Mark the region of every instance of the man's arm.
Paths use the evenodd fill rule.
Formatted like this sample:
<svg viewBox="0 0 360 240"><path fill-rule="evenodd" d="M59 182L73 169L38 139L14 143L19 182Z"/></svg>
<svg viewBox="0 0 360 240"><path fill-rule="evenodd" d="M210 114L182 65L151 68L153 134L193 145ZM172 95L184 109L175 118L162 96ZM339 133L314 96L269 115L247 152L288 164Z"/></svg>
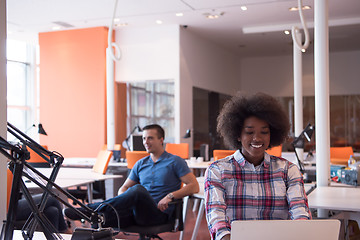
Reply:
<svg viewBox="0 0 360 240"><path fill-rule="evenodd" d="M184 186L178 190L171 193L172 195L175 199L179 199L193 194L199 192L199 185L194 174L190 172L182 177L180 177L181 181L183 182ZM168 207L168 203L172 201L168 194L167 196L160 200L158 204L158 208L162 211L166 210Z"/></svg>
<svg viewBox="0 0 360 240"><path fill-rule="evenodd" d="M129 188L137 184L138 183L134 181L128 178L127 178L123 185L119 188L118 192L118 196L119 195L123 193Z"/></svg>

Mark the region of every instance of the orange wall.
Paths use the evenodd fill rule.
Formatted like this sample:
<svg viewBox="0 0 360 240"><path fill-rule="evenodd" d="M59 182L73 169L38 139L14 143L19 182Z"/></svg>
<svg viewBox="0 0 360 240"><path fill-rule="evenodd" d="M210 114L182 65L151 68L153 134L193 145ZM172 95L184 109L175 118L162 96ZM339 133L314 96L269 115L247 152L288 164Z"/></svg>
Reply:
<svg viewBox="0 0 360 240"><path fill-rule="evenodd" d="M40 121L43 125L48 135L49 136L41 136L40 142L44 145L48 145L49 150L55 150L59 152L65 157L95 157L106 140L106 75L105 50L107 46L107 37L108 29L104 27L93 28L53 32L43 33L39 33L40 55Z"/></svg>

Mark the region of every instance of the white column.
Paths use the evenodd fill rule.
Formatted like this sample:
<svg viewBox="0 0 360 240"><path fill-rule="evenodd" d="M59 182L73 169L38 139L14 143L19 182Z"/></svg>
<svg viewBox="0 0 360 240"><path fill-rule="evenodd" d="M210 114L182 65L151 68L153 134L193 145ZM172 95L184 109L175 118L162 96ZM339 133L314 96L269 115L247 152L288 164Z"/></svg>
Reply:
<svg viewBox="0 0 360 240"><path fill-rule="evenodd" d="M107 46L109 47L106 50L106 76L107 102L106 100L107 108L107 149L110 150L114 150L115 138L115 120L114 93L114 61L111 56L111 46Z"/></svg>
<svg viewBox="0 0 360 240"><path fill-rule="evenodd" d="M294 91L294 127L295 137L298 137L301 133L303 129L303 102L302 79L302 53L300 49L296 46L295 42L293 42L293 57ZM304 150L300 148L297 148L296 151L301 162L304 160ZM296 38L300 40L301 43L301 33L297 30L295 34Z"/></svg>
<svg viewBox="0 0 360 240"><path fill-rule="evenodd" d="M6 38L7 34L6 27L6 0L0 0L0 61L0 136L6 139L7 127L7 102L6 98L7 94L6 69ZM0 182L2 183L0 187L0 220L2 225L3 221L6 217L6 211L7 189L7 170L6 166L7 160L1 153L0 155Z"/></svg>
<svg viewBox="0 0 360 240"><path fill-rule="evenodd" d="M315 35L314 44L314 61L315 83L315 115L316 145L316 162L317 186L328 186L330 178L330 131L329 108L329 56L328 23L328 0L317 0L315 3L315 20L314 37Z"/></svg>

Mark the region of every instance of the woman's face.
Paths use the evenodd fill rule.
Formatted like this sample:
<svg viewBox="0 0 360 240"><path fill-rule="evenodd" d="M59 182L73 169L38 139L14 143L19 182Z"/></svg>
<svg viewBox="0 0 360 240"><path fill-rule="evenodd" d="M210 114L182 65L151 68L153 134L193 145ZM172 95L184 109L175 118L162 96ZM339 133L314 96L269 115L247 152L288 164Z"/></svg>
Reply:
<svg viewBox="0 0 360 240"><path fill-rule="evenodd" d="M248 161L252 163L256 166L260 164L263 160L265 151L268 147L270 143L270 131L269 124L265 121L256 117L250 117L245 119L243 128L240 135L237 141L241 141L242 147L242 153L246 159Z"/></svg>

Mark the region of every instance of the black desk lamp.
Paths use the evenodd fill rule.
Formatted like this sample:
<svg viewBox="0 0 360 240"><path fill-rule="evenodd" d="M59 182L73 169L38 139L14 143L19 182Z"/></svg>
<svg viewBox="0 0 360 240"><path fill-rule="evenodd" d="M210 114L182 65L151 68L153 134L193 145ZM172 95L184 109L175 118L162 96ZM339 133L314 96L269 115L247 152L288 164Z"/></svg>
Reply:
<svg viewBox="0 0 360 240"><path fill-rule="evenodd" d="M124 147L128 149L130 149L130 147L128 142L133 133L137 130L138 132L142 132L142 128L138 125L136 125L132 130L125 140L124 139L123 146ZM126 143L126 146L124 146L124 143Z"/></svg>
<svg viewBox="0 0 360 240"><path fill-rule="evenodd" d="M43 135L47 135L47 134L43 127L41 123L39 123L37 127L38 127L38 133ZM36 127L36 126L34 123L32 126L25 131L26 134L31 128Z"/></svg>
<svg viewBox="0 0 360 240"><path fill-rule="evenodd" d="M305 128L300 134L298 137L295 137L293 142L292 143L294 150L299 166L301 172L304 173L304 169L302 161L300 160L298 155L296 151L296 148L304 148L304 143L306 138L307 141L311 141L311 137L315 129L315 126L313 126L309 123Z"/></svg>
<svg viewBox="0 0 360 240"><path fill-rule="evenodd" d="M187 129L185 135L184 134L183 138L190 138L191 136L191 129Z"/></svg>

